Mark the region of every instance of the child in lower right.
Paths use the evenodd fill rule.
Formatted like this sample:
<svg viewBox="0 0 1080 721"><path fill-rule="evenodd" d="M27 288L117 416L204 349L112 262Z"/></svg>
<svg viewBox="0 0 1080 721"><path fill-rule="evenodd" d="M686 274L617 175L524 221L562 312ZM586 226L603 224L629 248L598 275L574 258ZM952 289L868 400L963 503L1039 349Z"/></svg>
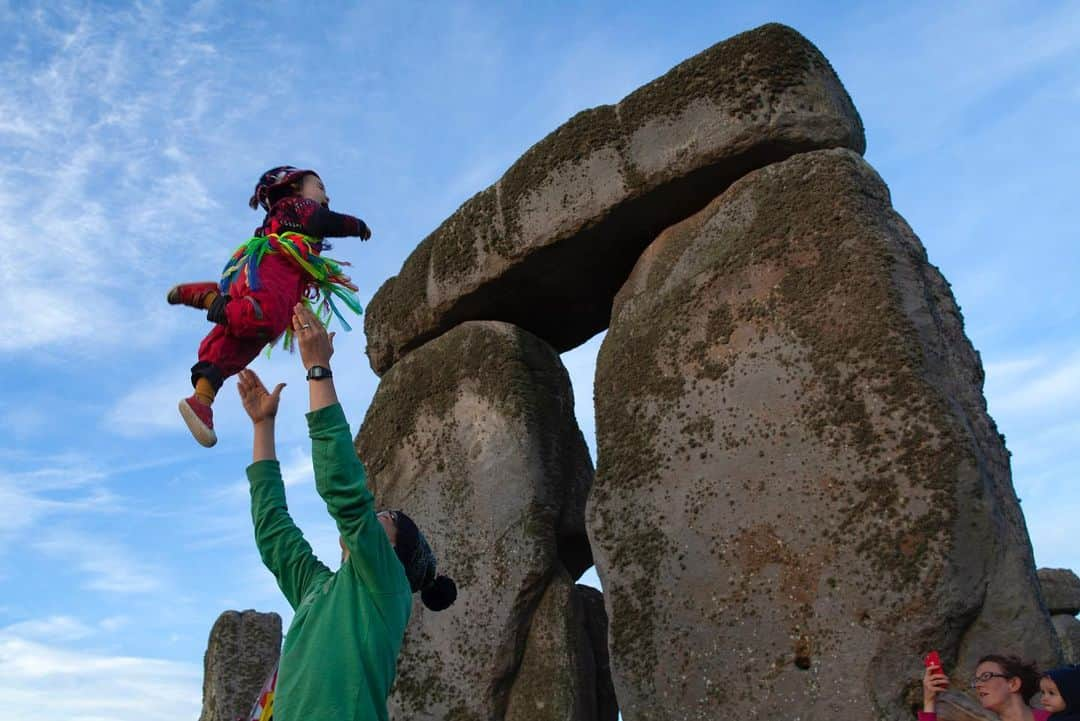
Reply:
<svg viewBox="0 0 1080 721"><path fill-rule="evenodd" d="M1073 665L1053 669L1045 673L1040 680L1040 688L1041 694L1040 705L1051 714L1049 721L1080 721L1080 666Z"/></svg>

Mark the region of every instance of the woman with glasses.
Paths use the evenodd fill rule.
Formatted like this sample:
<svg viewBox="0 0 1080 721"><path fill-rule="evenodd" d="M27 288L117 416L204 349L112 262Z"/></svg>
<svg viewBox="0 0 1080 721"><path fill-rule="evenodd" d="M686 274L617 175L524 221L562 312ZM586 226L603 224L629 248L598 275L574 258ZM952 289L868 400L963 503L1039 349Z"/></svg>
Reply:
<svg viewBox="0 0 1080 721"><path fill-rule="evenodd" d="M970 683L983 707L997 714L1001 721L1046 721L1050 713L1044 709L1034 709L1029 706L1030 700L1039 689L1040 674L1034 664L1026 663L1014 655L991 654L982 657L978 663ZM923 709L919 714L919 721L936 721L936 697L948 688L950 679L937 667L926 668L923 679L924 698Z"/></svg>

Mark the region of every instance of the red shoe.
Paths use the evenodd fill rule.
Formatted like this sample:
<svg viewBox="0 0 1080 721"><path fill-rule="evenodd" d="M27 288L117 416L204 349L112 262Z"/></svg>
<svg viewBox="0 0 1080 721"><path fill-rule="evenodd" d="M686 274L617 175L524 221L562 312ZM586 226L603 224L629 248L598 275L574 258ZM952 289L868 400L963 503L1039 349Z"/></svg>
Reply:
<svg viewBox="0 0 1080 721"><path fill-rule="evenodd" d="M216 433L213 428L213 415L211 406L204 404L194 395L179 401L179 410L184 420L196 441L205 447L213 447L217 441Z"/></svg>
<svg viewBox="0 0 1080 721"><path fill-rule="evenodd" d="M220 292L218 284L211 282L196 282L177 285L170 289L167 295L167 303L175 305L181 304L202 309L206 308L204 302L208 294Z"/></svg>

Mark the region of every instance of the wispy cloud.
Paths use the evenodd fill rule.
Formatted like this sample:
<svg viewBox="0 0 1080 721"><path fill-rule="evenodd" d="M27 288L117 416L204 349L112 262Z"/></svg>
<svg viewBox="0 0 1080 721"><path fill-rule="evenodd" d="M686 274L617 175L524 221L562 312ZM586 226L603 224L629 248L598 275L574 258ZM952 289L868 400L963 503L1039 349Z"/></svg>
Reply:
<svg viewBox="0 0 1080 721"><path fill-rule="evenodd" d="M149 346L161 337L162 324L145 322L144 289L158 286L169 271L184 267L187 260L164 268L161 259L170 255L199 256L201 246L219 246L217 238L200 244L220 222L214 193L207 183L219 166L214 149L230 131L228 114L217 107L227 105L219 54L205 36L204 9L196 6L180 12L158 3L143 3L123 9L81 4L58 3L18 13L13 21L28 41L0 63L5 82L0 91L0 151L6 157L0 202L7 242L14 247L0 258L0 301L6 307L34 308L29 319L8 314L0 318L0 353L57 345Z"/></svg>
<svg viewBox="0 0 1080 721"><path fill-rule="evenodd" d="M282 463L281 468L284 485L288 487L303 483L314 483L314 472L310 452L294 446L290 451L286 460Z"/></svg>
<svg viewBox="0 0 1080 721"><path fill-rule="evenodd" d="M178 718L196 718L200 705L198 691L202 668L192 663L180 663L151 658L102 654L69 646L61 638L52 643L36 640L32 623L0 630L0 698L4 699L3 717L23 721L52 721L61 718L77 721L103 721L107 719L136 718L152 721L173 721Z"/></svg>
<svg viewBox="0 0 1080 721"><path fill-rule="evenodd" d="M117 479L127 475L173 465L185 457L164 455L147 458L129 459L62 451L46 454L12 450L0 448L0 506L6 510L0 517L0 555L6 550L6 541L25 537L30 529L42 526L51 520L50 529L82 517L100 518L104 514L154 514L153 508L143 505L135 509L126 497L112 488Z"/></svg>
<svg viewBox="0 0 1080 721"><path fill-rule="evenodd" d="M836 46L838 52L831 56L864 116L887 135L871 145L871 151L906 157L935 151L945 139L956 140L958 127L971 130L973 108L1043 64L1056 60L1080 48L1080 8L1074 3L1048 3L1036 6L1011 0L1000 0L975 4L940 5L913 3L887 14L868 7L854 20L860 28L860 40ZM927 111L926 98L949 99ZM991 112L977 114L973 117L990 120L996 116L998 108ZM875 53L866 57L866 38L871 38ZM890 82L901 77L908 82ZM894 61L902 56L902 66Z"/></svg>
<svg viewBox="0 0 1080 721"><path fill-rule="evenodd" d="M987 375L987 391L991 399L992 412L1010 416L1030 414L1037 414L1044 419L1064 411L1074 411L1080 404L1080 353L1074 352L1063 356L1034 356L1012 359L989 365Z"/></svg>
<svg viewBox="0 0 1080 721"><path fill-rule="evenodd" d="M156 592L164 586L158 570L148 563L137 559L129 549L114 541L86 533L67 530L46 531L41 538L31 544L34 549L50 557L62 560L86 578L82 586L88 590L125 594Z"/></svg>
<svg viewBox="0 0 1080 721"><path fill-rule="evenodd" d="M47 516L91 512L99 513L116 507L117 498L106 488L98 483L105 476L97 471L62 465L24 472L0 471L0 506L6 510L0 517L0 541L4 541L14 534L34 526Z"/></svg>
<svg viewBox="0 0 1080 721"><path fill-rule="evenodd" d="M78 640L94 635L99 630L70 616L59 615L41 619L28 620L7 626L0 633L31 639L62 642Z"/></svg>

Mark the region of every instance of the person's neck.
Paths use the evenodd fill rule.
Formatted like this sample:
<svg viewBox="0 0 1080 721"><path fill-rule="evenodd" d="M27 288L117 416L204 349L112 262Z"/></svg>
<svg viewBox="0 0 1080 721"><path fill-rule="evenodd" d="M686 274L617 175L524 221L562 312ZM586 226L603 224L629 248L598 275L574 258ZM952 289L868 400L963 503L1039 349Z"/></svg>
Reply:
<svg viewBox="0 0 1080 721"><path fill-rule="evenodd" d="M1001 721L1033 721L1033 716L1031 708L1017 695L1012 697L1002 708L997 709L993 709L998 715Z"/></svg>

